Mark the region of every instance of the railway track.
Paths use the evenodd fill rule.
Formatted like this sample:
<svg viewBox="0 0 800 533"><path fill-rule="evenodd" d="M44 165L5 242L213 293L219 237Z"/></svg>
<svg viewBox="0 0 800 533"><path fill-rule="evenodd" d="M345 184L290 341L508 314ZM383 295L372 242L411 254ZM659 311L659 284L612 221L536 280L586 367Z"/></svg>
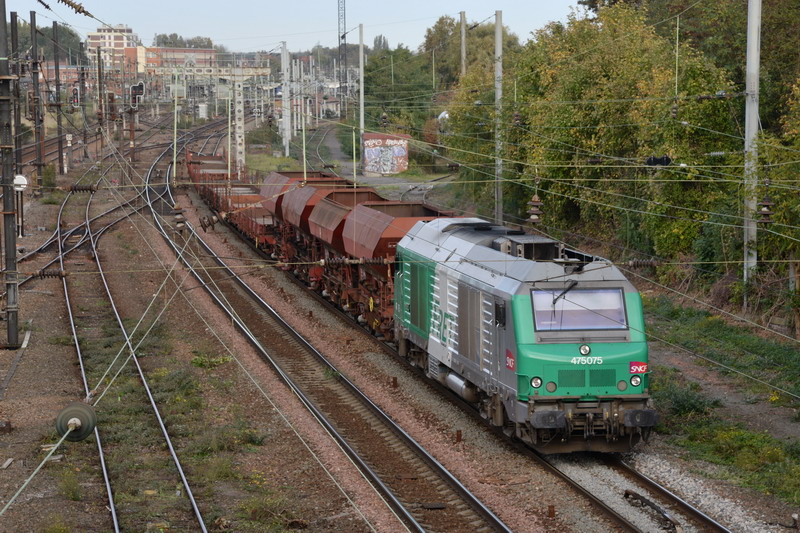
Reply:
<svg viewBox="0 0 800 533"><path fill-rule="evenodd" d="M381 493L408 528L417 531L508 531L507 527L454 477L385 414L283 320L252 290L215 255L196 233L181 235L155 217L165 238L199 282L263 356L298 395ZM170 215L171 202L157 210L163 215Z"/></svg>
<svg viewBox="0 0 800 533"><path fill-rule="evenodd" d="M79 361L87 399L97 406L110 386L127 398L124 407L106 401L104 406L107 422L102 429L107 444L103 445L100 429L95 429L99 453L114 530L146 528L146 523L131 522L131 516L146 516L146 508L140 508L141 513L131 513L131 507L157 505L153 499L143 501L128 497L125 513L118 513L114 495L125 497L153 486L182 486L191 508L178 504L171 514L171 523L185 529L206 531L205 524L159 408L154 398L152 388L137 355L150 330L137 332L141 322L134 328L135 336L123 322L104 272L97 241L110 227L112 213L107 210L105 215L97 217L91 215L96 186L88 190L82 223L69 224L67 212L76 213L76 206L67 206L77 198L77 193L69 193L60 210L57 236L61 269L72 274L62 280L70 325ZM138 439L152 439L159 430L170 455L167 460L161 446L149 447L149 453L138 455L136 471L121 473L117 467L109 472L106 464L117 465L124 462L131 445ZM111 416L107 413L122 410L136 410L149 421L143 426L117 413ZM72 225L83 229L63 233L60 228ZM131 434L129 425L143 427L141 434ZM125 491L121 487L121 474L125 477ZM174 468L164 468L170 459ZM137 212L133 208L123 219ZM160 157L172 150L165 148ZM117 348L119 335L123 343ZM73 252L67 257L65 250Z"/></svg>
<svg viewBox="0 0 800 533"><path fill-rule="evenodd" d="M597 511L623 530L630 531L647 532L653 527L661 527L674 531L714 531L725 532L729 530L708 515L628 465L616 455L578 457L580 466L572 471L591 471L598 468L617 473L628 483L619 487L609 498L605 498L579 477L570 474L562 461L552 460L529 449L520 443L515 443L520 452L528 456L543 469L566 483L585 498ZM351 315L344 313L316 291L309 291L318 302L370 337L369 333L355 321ZM473 406L463 401L444 386L431 382L431 386L461 406L479 420L479 416ZM385 352L398 360L402 360L394 345L383 343L378 343ZM322 168L334 168L325 162L319 151L319 147L324 141L325 131L317 143L316 158ZM307 286L300 280L289 274L290 279L308 291ZM632 505L641 509L641 513L630 513ZM250 246L261 257L268 260L261 251ZM228 225L229 229L243 237L235 227ZM417 370L418 376L424 378L423 372ZM318 129L312 138L320 133ZM250 239L242 239L249 244Z"/></svg>
<svg viewBox="0 0 800 533"><path fill-rule="evenodd" d="M130 456L130 441L138 437L151 439L153 435L134 435L129 438L131 420L122 415L122 424L106 423L102 428L105 438L101 438L99 428L94 429L112 529L146 529L150 525L130 522L129 513L118 514L115 496L127 494L118 487L123 476L129 488L132 479L141 477L146 484L160 483L175 486L169 478L169 468L165 469L162 448L168 448L182 486L182 491L189 499L191 510L183 519L173 519L173 523L189 530L207 531L187 479L183 472L163 420L137 356L137 351L151 329L134 339L123 321L104 273L97 241L113 226L141 211L142 186L123 189L100 186L118 165L127 165L123 153L113 152L105 157L113 161L103 169L93 166L71 187L60 207L55 231L46 241L25 257L29 260L57 245L58 253L37 274L22 280L21 284L40 277L61 277L70 329L78 359L85 401L97 405L111 385L116 385L117 393L127 396L123 410L137 409L137 401L129 401L142 393L148 397L140 405L149 404L166 445L162 446L143 445L141 449L152 450L152 458L137 456L136 475L117 466ZM99 189L111 207L92 217L93 204ZM172 151L172 143L159 143L143 149L160 150L156 162ZM148 516L147 508L155 502L128 497L126 501L128 508L136 503L145 506L139 516ZM131 359L136 368L136 373L130 373L125 367ZM119 410L120 406L107 402L108 410ZM122 343L117 353L111 350L118 342ZM194 138L186 134L183 145ZM143 463L153 468L140 468ZM59 269L47 269L57 264ZM146 486L137 488L140 494ZM175 500L174 496L167 496L167 500Z"/></svg>

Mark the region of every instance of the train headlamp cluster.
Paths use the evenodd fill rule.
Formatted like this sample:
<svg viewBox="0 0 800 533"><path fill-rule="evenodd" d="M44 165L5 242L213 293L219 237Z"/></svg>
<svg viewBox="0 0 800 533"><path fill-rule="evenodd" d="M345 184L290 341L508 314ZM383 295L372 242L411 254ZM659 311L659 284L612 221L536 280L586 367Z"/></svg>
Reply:
<svg viewBox="0 0 800 533"><path fill-rule="evenodd" d="M535 389L537 389L541 387L543 382L541 378L539 377L533 377L530 382L532 387Z"/></svg>
<svg viewBox="0 0 800 533"><path fill-rule="evenodd" d="M580 346L579 351L582 356L587 356L590 354L591 350L590 346L584 344Z"/></svg>
<svg viewBox="0 0 800 533"><path fill-rule="evenodd" d="M637 387L641 385L642 380L641 376L637 375L635 375L631 377L630 381L632 386Z"/></svg>

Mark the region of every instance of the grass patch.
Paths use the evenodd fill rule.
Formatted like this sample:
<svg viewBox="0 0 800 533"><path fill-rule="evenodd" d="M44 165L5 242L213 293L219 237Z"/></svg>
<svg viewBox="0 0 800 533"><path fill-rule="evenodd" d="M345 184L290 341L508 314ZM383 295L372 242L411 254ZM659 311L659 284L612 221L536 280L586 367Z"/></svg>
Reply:
<svg viewBox="0 0 800 533"><path fill-rule="evenodd" d="M73 501L82 501L82 491L79 482L77 473L72 468L66 468L61 471L58 483L59 489L62 495L66 498Z"/></svg>
<svg viewBox="0 0 800 533"><path fill-rule="evenodd" d="M49 515L46 520L49 523L42 528L42 533L71 533L73 529L66 521L62 515L58 514L54 515Z"/></svg>
<svg viewBox="0 0 800 533"><path fill-rule="evenodd" d="M709 419L703 424L685 424L683 433L672 438L674 443L690 451L692 456L723 467L723 477L737 483L760 491L769 495L774 495L794 505L800 504L800 444L796 443L787 444L764 433L753 432L738 425L715 419Z"/></svg>
<svg viewBox="0 0 800 533"><path fill-rule="evenodd" d="M198 462L197 470L199 475L203 477L207 483L212 483L216 481L238 479L239 476L234 467L232 459L226 455L216 454L209 456Z"/></svg>
<svg viewBox="0 0 800 533"><path fill-rule="evenodd" d="M713 409L720 406L720 402L709 398L702 393L698 384L693 382L688 382L677 369L668 367L655 366L651 379L651 393L657 407L662 414L662 420L670 420L674 417L688 417L701 418L710 415Z"/></svg>
<svg viewBox="0 0 800 533"><path fill-rule="evenodd" d="M64 191L52 189L51 192L41 198L41 203L47 205L60 205L66 197L66 193Z"/></svg>
<svg viewBox="0 0 800 533"><path fill-rule="evenodd" d="M247 154L246 161L248 168L265 172L278 171L302 171L302 164L295 159L284 157L274 157L268 154Z"/></svg>
<svg viewBox="0 0 800 533"><path fill-rule="evenodd" d="M188 445L187 452L197 457L205 457L222 452L230 452L237 451L246 446L262 446L265 436L250 428L246 421L239 419L232 423L208 428L203 431Z"/></svg>
<svg viewBox="0 0 800 533"><path fill-rule="evenodd" d="M233 359L229 356L221 355L216 356L195 350L191 353L195 354L191 361L192 365L199 368L210 370L229 362Z"/></svg>
<svg viewBox="0 0 800 533"><path fill-rule="evenodd" d="M671 443L687 450L693 458L709 462L720 467L715 475L740 485L758 490L766 494L774 495L792 504L800 504L800 443L780 441L765 433L751 431L741 425L725 421L716 416L714 409L721 404L703 394L700 386L685 379L677 369L655 366L651 381L651 391L655 404L662 416L657 431L667 435Z"/></svg>
<svg viewBox="0 0 800 533"><path fill-rule="evenodd" d="M269 493L248 499L240 504L241 517L252 525L267 528L260 531L276 532L297 529L307 529L308 523L304 520L293 517L283 496Z"/></svg>
<svg viewBox="0 0 800 533"><path fill-rule="evenodd" d="M707 312L686 306L677 306L666 297L644 298L645 310L648 316L648 329L658 337L715 361L760 378L795 394L800 394L800 359L794 344L783 343L761 337L740 325L732 325ZM786 401L778 396L770 399L771 403ZM763 394L769 391L762 386L755 389Z"/></svg>
<svg viewBox="0 0 800 533"><path fill-rule="evenodd" d="M73 346L74 344L72 336L62 335L64 336L56 336L48 338L48 343L53 345L66 346Z"/></svg>
<svg viewBox="0 0 800 533"><path fill-rule="evenodd" d="M340 373L337 371L329 367L325 367L323 371L323 376L324 374L325 379L334 380L338 380L340 377Z"/></svg>

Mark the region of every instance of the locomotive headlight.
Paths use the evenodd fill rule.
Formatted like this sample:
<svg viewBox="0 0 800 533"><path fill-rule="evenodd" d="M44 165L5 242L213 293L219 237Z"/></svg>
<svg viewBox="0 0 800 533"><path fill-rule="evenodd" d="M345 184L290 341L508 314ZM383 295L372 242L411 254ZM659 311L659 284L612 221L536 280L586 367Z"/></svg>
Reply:
<svg viewBox="0 0 800 533"><path fill-rule="evenodd" d="M587 356L590 354L591 350L590 346L584 344L580 346L579 350L581 355L583 356Z"/></svg>
<svg viewBox="0 0 800 533"><path fill-rule="evenodd" d="M542 385L542 379L539 377L533 377L530 382L532 387L536 389L540 388Z"/></svg>
<svg viewBox="0 0 800 533"><path fill-rule="evenodd" d="M637 387L641 384L641 380L642 382L641 376L635 375L630 379L630 381L632 386Z"/></svg>

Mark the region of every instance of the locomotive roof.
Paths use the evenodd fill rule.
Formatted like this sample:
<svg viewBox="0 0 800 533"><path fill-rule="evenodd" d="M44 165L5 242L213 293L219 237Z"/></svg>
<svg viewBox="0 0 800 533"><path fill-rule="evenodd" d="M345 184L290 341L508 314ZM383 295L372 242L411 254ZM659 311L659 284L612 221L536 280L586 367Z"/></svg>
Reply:
<svg viewBox="0 0 800 533"><path fill-rule="evenodd" d="M626 280L620 271L604 259L565 249L559 241L536 235L529 235L476 218L439 218L423 223L417 223L399 244L434 261L446 263L449 267L495 287L505 286L510 292L514 292L511 286L522 282L549 279L565 280L565 276L577 266L581 267L581 277L586 280ZM531 244L535 246L552 247L558 251L558 255L548 259L533 260L523 257L518 257L498 249L498 242L507 242L513 245Z"/></svg>

